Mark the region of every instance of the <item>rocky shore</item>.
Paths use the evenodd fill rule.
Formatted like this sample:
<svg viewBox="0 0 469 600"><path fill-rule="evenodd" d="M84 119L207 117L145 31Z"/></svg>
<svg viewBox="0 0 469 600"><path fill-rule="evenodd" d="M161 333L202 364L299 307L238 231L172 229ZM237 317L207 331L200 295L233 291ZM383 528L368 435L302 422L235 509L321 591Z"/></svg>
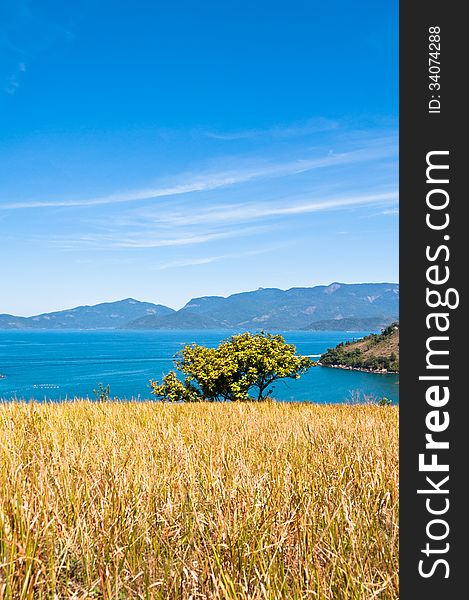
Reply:
<svg viewBox="0 0 469 600"><path fill-rule="evenodd" d="M359 371L368 373L383 374L389 374L387 373L395 374L399 373L395 371L390 371L386 368L380 369L374 369L362 367L353 367L348 365L338 364L323 364L319 361L317 364L322 367L329 368L333 368L347 370Z"/></svg>

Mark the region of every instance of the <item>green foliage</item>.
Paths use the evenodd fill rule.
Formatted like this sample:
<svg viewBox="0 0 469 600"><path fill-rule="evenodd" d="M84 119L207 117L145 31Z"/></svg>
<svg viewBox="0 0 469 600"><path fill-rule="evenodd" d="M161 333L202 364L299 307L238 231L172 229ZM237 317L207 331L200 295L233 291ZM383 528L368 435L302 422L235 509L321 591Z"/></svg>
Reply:
<svg viewBox="0 0 469 600"><path fill-rule="evenodd" d="M95 400L98 402L105 402L109 401L110 397L110 386L108 383L105 387L102 383L99 383L97 389L93 389L93 393L95 394Z"/></svg>
<svg viewBox="0 0 469 600"><path fill-rule="evenodd" d="M186 385L179 379L174 371L170 371L163 379L162 383L160 384L156 381L149 381L152 388L152 393L165 401L174 402L178 402L182 401L187 402L192 402L200 400L200 395L197 389L186 382Z"/></svg>
<svg viewBox="0 0 469 600"><path fill-rule="evenodd" d="M363 342L366 342L366 346L362 349L353 347L353 342L340 343L334 348L329 348L321 357L320 361L322 365L329 366L334 366L338 365L348 367L365 369L374 371L381 370L386 370L390 372L399 372L399 358L394 351L387 356L381 355L366 357L363 353L372 349L381 342L385 342L399 327L399 323L393 323L382 330L381 334L371 334L363 338Z"/></svg>
<svg viewBox="0 0 469 600"><path fill-rule="evenodd" d="M332 366L339 365L354 368L361 368L375 371L385 369L390 372L399 372L399 363L393 352L394 356L375 356L367 358L363 358L363 352L359 349L355 349L348 351L342 351L336 348L329 348L326 353L321 356L321 364L327 366Z"/></svg>
<svg viewBox="0 0 469 600"><path fill-rule="evenodd" d="M389 398L385 397L378 399L377 404L380 406L388 406L392 404L392 402Z"/></svg>
<svg viewBox="0 0 469 600"><path fill-rule="evenodd" d="M390 335L397 329L399 329L399 324L398 322L394 322L382 330L381 334L381 338L383 339Z"/></svg>
<svg viewBox="0 0 469 600"><path fill-rule="evenodd" d="M297 379L303 373L316 364L310 358L296 355L295 345L287 344L282 336L262 332L254 334L247 332L227 339L216 348L209 348L193 344L187 346L176 356L175 365L185 376L184 381L179 380L174 370L165 376L162 383L151 381L152 393L160 399L168 401L195 401L199 400L218 401L241 401L254 400L261 401L267 399L272 392L272 384L279 379L290 378Z"/></svg>

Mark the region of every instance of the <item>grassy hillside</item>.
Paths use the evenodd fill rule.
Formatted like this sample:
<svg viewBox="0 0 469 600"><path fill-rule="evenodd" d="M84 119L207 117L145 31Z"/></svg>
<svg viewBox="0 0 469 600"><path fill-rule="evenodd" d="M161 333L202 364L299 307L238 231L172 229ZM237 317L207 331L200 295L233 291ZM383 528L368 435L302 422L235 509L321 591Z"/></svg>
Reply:
<svg viewBox="0 0 469 600"><path fill-rule="evenodd" d="M247 599L316 598L320 600L398 598L398 408L372 405L325 405L273 403L200 404L122 403L76 402L56 404L0 403L0 597L39 600L49 598Z"/></svg>
<svg viewBox="0 0 469 600"><path fill-rule="evenodd" d="M326 353L321 356L320 364L324 366L337 366L387 372L399 372L399 323L394 323L381 331L381 334L371 334L356 342L348 342L339 344L337 347L329 349Z"/></svg>

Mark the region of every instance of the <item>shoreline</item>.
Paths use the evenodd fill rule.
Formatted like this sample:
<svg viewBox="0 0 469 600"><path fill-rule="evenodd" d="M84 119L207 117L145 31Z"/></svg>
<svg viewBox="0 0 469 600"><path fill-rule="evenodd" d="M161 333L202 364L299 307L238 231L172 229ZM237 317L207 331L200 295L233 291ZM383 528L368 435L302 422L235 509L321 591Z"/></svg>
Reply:
<svg viewBox="0 0 469 600"><path fill-rule="evenodd" d="M363 367L353 367L348 365L338 364L325 365L318 361L317 365L324 368L331 368L356 371L374 374L393 374L398 375L400 371L389 371L386 369L370 369Z"/></svg>

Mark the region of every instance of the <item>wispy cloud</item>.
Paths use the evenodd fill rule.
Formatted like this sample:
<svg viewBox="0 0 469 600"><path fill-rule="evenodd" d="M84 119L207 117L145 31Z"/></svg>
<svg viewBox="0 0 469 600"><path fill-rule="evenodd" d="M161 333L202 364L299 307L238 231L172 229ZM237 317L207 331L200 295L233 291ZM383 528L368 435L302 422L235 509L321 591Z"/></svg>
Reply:
<svg viewBox="0 0 469 600"><path fill-rule="evenodd" d="M26 62L21 61L16 64L13 72L6 79L3 89L3 91L9 95L14 95L20 87L21 79L26 71Z"/></svg>
<svg viewBox="0 0 469 600"><path fill-rule="evenodd" d="M56 236L50 239L50 243L64 250L85 249L108 250L128 250L170 248L201 245L228 239L246 237L269 231L278 226L287 218L327 211L348 210L354 207L369 205L373 206L397 202L398 191L387 191L374 193L321 199L295 199L287 198L281 203L268 203L264 202L213 206L202 209L195 205L186 207L185 212L153 215L141 213L134 220L117 217L115 221L111 218L104 225L99 225L100 231L76 237ZM172 230L173 236L167 237L167 230ZM210 261L194 257L196 261L203 260L203 264Z"/></svg>
<svg viewBox="0 0 469 600"><path fill-rule="evenodd" d="M264 129L254 129L238 131L226 132L209 131L205 132L206 137L224 141L232 141L256 138L284 138L301 136L337 129L340 124L336 121L325 119L312 119L305 122L293 124L287 126L281 125Z"/></svg>
<svg viewBox="0 0 469 600"><path fill-rule="evenodd" d="M134 237L130 236L121 240L112 240L112 246L116 248L152 248L167 247L182 246L206 243L216 240L224 239L233 236L236 232L222 232L220 233L211 233L200 235L185 235L181 237L177 237L166 239L160 239L156 236L144 239L139 236Z"/></svg>
<svg viewBox="0 0 469 600"><path fill-rule="evenodd" d="M143 249L177 247L197 245L229 238L245 236L267 230L267 227L261 226L257 227L245 228L241 231L233 230L218 232L210 232L194 235L183 230L178 236L170 238L161 237L161 232L157 230L151 231L146 227L146 231L135 231L122 236L121 232L116 230L113 234L108 233L104 234L99 233L80 236L76 238L57 236L49 240L53 245L65 250L71 250L80 247L111 250L120 249Z"/></svg>
<svg viewBox="0 0 469 600"><path fill-rule="evenodd" d="M211 256L213 257L208 257L189 259L184 260L170 261L153 267L153 270L161 271L164 270L176 268L181 268L191 266L196 266L208 264L215 262L222 259L222 256Z"/></svg>
<svg viewBox="0 0 469 600"><path fill-rule="evenodd" d="M287 198L281 203L248 203L212 206L204 209L199 209L195 212L185 210L179 213L160 214L153 217L153 222L174 226L180 226L210 224L232 224L274 217L282 217L321 212L362 205L371 205L392 202L396 202L398 198L398 192L394 190L384 192L320 199L304 199L300 201Z"/></svg>
<svg viewBox="0 0 469 600"><path fill-rule="evenodd" d="M153 270L164 270L176 268L181 268L191 266L199 266L229 259L233 259L244 258L264 254L278 248L280 246L275 246L275 248L270 247L251 251L224 254L198 258L190 258L162 263L154 267Z"/></svg>
<svg viewBox="0 0 469 600"><path fill-rule="evenodd" d="M14 75L9 77L6 84L4 88L4 91L9 95L14 95L19 87L19 81L16 75Z"/></svg>
<svg viewBox="0 0 469 600"><path fill-rule="evenodd" d="M32 200L5 202L0 204L0 208L12 210L19 209L94 206L149 200L164 197L168 197L196 192L207 191L261 179L285 177L319 169L379 159L393 154L395 150L388 140L376 143L360 149L339 153L329 152L326 156L303 158L287 162L262 164L250 167L195 175L181 175L175 185L137 189L124 192L89 198L61 200Z"/></svg>
<svg viewBox="0 0 469 600"><path fill-rule="evenodd" d="M0 51L3 68L0 72L0 87L7 95L14 96L20 87L23 78L27 70L27 64L33 62L35 58L54 44L58 42L70 41L74 37L68 27L44 17L40 6L36 6L29 0L11 0L6 11L2 11L2 19L0 25ZM68 21L72 12L82 10L80 2L80 7L66 6L61 13L61 17Z"/></svg>

